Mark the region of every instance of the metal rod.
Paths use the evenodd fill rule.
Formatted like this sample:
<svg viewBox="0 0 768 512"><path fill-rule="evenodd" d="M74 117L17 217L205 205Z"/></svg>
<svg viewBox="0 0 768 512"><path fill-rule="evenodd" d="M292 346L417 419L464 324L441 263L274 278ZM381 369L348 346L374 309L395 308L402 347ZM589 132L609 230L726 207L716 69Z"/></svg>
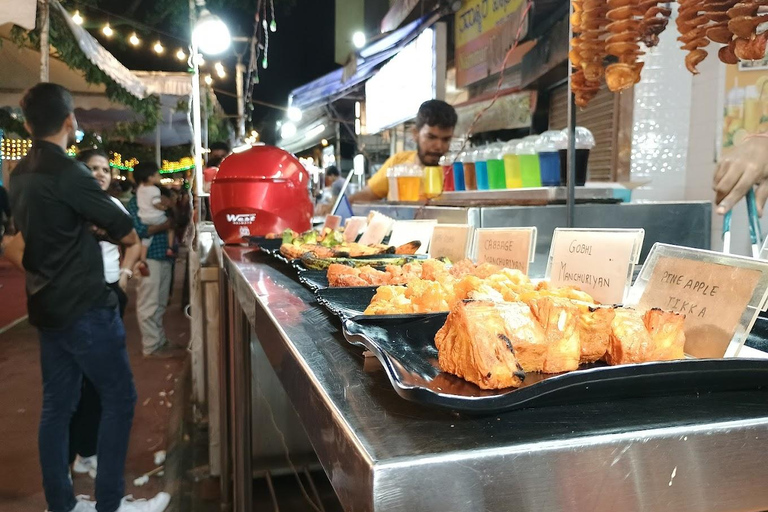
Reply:
<svg viewBox="0 0 768 512"><path fill-rule="evenodd" d="M576 169L575 144L576 109L572 86L573 67L568 63L568 74L567 97L568 98L567 109L568 122L567 126L568 132L568 142L566 160L567 177L566 214L566 226L570 228L575 226L575 189ZM569 21L568 26L568 40L572 40L573 34L571 25ZM570 11L570 15L573 16L573 5L571 4Z"/></svg>
<svg viewBox="0 0 768 512"><path fill-rule="evenodd" d="M50 52L49 41L50 17L49 0L40 0L38 5L39 11L40 37L40 52L41 56L40 79L41 82L49 82L49 56Z"/></svg>
<svg viewBox="0 0 768 512"><path fill-rule="evenodd" d="M304 474L308 481L312 492L314 497L321 512L325 512L321 497L320 496L315 485L309 469L305 466L303 469Z"/></svg>
<svg viewBox="0 0 768 512"><path fill-rule="evenodd" d="M273 512L279 512L279 504L277 496L274 487L271 477L270 472L267 470L265 474L265 478L268 488L273 506Z"/></svg>
<svg viewBox="0 0 768 512"><path fill-rule="evenodd" d="M245 138L245 114L244 91L244 79L245 67L242 61L242 55L238 55L238 59L236 67L236 78L237 100L237 109L238 131L237 137L239 142L242 142Z"/></svg>

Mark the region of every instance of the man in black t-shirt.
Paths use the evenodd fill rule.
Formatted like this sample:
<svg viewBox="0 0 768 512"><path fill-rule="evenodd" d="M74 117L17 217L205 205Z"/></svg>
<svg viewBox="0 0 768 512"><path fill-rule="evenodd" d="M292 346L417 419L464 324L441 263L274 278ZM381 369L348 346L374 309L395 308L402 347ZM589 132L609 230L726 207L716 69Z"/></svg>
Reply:
<svg viewBox="0 0 768 512"><path fill-rule="evenodd" d="M136 393L125 344L125 331L117 309L118 299L105 282L100 246L91 232L94 225L125 246L141 243L130 219L101 189L86 166L68 157L64 149L73 141L77 126L72 96L64 87L50 83L41 83L26 91L21 103L27 129L33 136L33 147L13 171L9 182L11 206L17 228L25 242L22 262L25 270L29 320L39 331L43 388L43 405L39 433L39 448L44 490L49 510L53 512L163 511L170 499L164 492L149 502L135 503L123 501L125 463L136 397ZM96 491L97 504L75 498L68 470L68 435L70 420L80 398L81 380L85 373L101 397L102 407L97 451L99 463Z"/></svg>

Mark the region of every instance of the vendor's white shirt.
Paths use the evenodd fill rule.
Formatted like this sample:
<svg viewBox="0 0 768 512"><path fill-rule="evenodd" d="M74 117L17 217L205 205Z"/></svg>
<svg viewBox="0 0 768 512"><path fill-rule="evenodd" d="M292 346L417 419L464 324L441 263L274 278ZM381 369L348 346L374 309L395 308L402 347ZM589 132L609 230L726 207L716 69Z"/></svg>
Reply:
<svg viewBox="0 0 768 512"><path fill-rule="evenodd" d="M116 283L119 279L120 275L120 254L119 247L116 245L106 241L101 241L100 245L102 252L105 279L108 284ZM117 198L110 196L110 199L124 211L128 216L129 213Z"/></svg>

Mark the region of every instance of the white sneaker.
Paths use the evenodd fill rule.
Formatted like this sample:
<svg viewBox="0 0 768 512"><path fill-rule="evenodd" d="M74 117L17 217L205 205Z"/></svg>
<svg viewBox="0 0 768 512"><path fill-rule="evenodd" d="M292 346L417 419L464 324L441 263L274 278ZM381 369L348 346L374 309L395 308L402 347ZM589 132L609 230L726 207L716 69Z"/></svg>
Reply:
<svg viewBox="0 0 768 512"><path fill-rule="evenodd" d="M96 502L90 501L89 496L80 495L76 497L77 503L73 509L69 512L96 512L95 503ZM49 512L47 509L45 512Z"/></svg>
<svg viewBox="0 0 768 512"><path fill-rule="evenodd" d="M122 500L121 505L117 512L164 512L170 502L171 496L167 493L161 492L149 500L141 499L135 501L131 495L127 496Z"/></svg>
<svg viewBox="0 0 768 512"><path fill-rule="evenodd" d="M83 458L78 455L75 460L72 469L75 473L82 474L88 474L91 478L95 479L97 472L97 455Z"/></svg>

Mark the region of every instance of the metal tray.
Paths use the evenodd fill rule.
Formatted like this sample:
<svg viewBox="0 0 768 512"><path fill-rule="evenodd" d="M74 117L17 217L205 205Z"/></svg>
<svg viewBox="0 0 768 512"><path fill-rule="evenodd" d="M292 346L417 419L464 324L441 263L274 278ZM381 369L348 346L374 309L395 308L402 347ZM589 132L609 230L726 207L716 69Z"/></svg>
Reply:
<svg viewBox="0 0 768 512"><path fill-rule="evenodd" d="M528 373L522 387L497 390L483 390L471 383L440 370L437 361L437 351L433 340L437 331L445 322L447 312L428 315L406 315L354 317L343 320L343 334L350 343L367 348L378 358L395 390L402 398L427 405L468 413L487 414L522 408L674 394L692 394L764 388L768 386L768 360L731 358L725 359L695 359L614 366L597 363L586 365L575 371L552 375Z"/></svg>
<svg viewBox="0 0 768 512"><path fill-rule="evenodd" d="M243 238L247 241L249 245L256 246L263 252L268 254L272 254L279 251L279 249L282 244L282 238L271 239L261 236L247 236Z"/></svg>

